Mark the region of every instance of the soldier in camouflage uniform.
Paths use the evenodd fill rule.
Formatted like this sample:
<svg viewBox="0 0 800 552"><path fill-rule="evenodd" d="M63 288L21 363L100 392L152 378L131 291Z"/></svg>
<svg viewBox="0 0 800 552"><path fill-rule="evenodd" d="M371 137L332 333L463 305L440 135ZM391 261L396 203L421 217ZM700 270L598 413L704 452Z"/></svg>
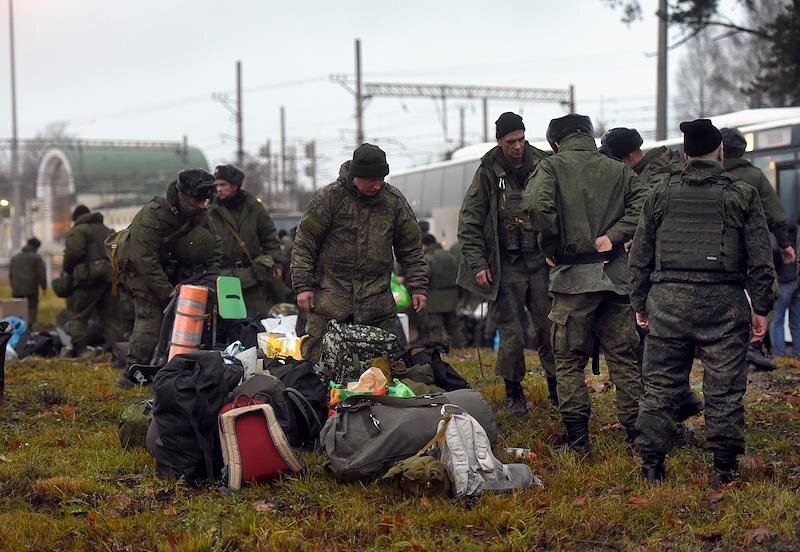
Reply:
<svg viewBox="0 0 800 552"><path fill-rule="evenodd" d="M107 348L123 338L124 330L120 325L119 313L120 307L118 302L111 294L111 266L105 252L104 239L114 232L103 223L103 215L97 211L93 213L84 205L78 205L74 210L72 216L74 224L66 236L63 260L63 270L72 276L74 288L69 301L69 318L66 324L66 329L71 338L74 355L79 355L86 349L89 319L95 311L103 322L103 331Z"/></svg>
<svg viewBox="0 0 800 552"><path fill-rule="evenodd" d="M9 266L9 279L13 298L27 298L28 316L27 322L30 329L36 324L38 309L39 289L46 292L47 286L46 270L43 259L37 252L42 243L39 239L32 237L27 242L20 252L12 257Z"/></svg>
<svg viewBox="0 0 800 552"><path fill-rule="evenodd" d="M265 317L274 303L283 301L285 297L272 297L269 289L270 280L281 281L283 277L281 244L278 239L275 226L264 205L249 193L242 189L245 173L231 165L222 165L215 168L217 194L212 201L208 213L222 241L222 252L221 274L235 276L240 279L248 315Z"/></svg>
<svg viewBox="0 0 800 552"><path fill-rule="evenodd" d="M602 137L600 151L626 164L639 176L641 181L649 187L653 178L682 171L684 167L684 163L678 151L666 146L662 146L652 149L645 154L640 150L643 140L636 129L620 127L608 130ZM680 422L698 414L703 411L703 402L689 387L680 402ZM641 365L643 357L644 339L646 332L637 326L641 339L640 344L637 348L637 356ZM682 423L678 426L679 442L686 441L685 428Z"/></svg>
<svg viewBox="0 0 800 552"><path fill-rule="evenodd" d="M642 394L636 445L643 457L643 477L656 484L665 478L664 459L673 445L680 399L687 385L696 349L703 362L706 439L714 454L715 476L711 484L717 488L733 480L737 456L745 450L745 415L743 401L747 380L746 355L751 336L760 340L766 331L766 316L774 302L774 276L766 222L756 189L724 172L720 132L706 118L679 125L684 133L684 148L689 162L684 172L660 176L644 205L630 254L631 299L639 326L650 330L645 345ZM745 286L750 294L752 312L745 293Z"/></svg>
<svg viewBox="0 0 800 552"><path fill-rule="evenodd" d="M648 184L653 176L683 170L683 162L678 151L666 146L660 146L643 153L641 147L643 140L636 129L620 127L608 130L602 137L599 151L628 165L639 177L644 184Z"/></svg>
<svg viewBox="0 0 800 552"><path fill-rule="evenodd" d="M515 415L524 415L528 411L521 383L525 375L524 341L525 337L523 320L529 311L534 326L539 357L546 374L551 401L556 402L555 365L549 339L550 323L547 317L550 307L550 299L547 290L549 272L537 242L537 234L527 221L522 208L522 197L529 177L536 166L548 154L526 143L522 118L516 114L506 111L496 122L497 145L484 155L464 199L460 213L458 237L464 259L459 271L458 284L494 304L494 316L501 336L495 372L504 379L506 391L506 407Z"/></svg>
<svg viewBox="0 0 800 552"><path fill-rule="evenodd" d="M172 296L178 283L192 283L213 288L215 279L219 271L222 254L221 241L206 211L206 202L213 196L216 184L214 176L202 169L188 169L180 172L176 181L169 184L163 197L155 197L137 213L131 224L129 232L130 261L132 265L132 274L127 283L135 298L135 321L126 362L129 367L135 364L149 364L159 337L164 309ZM125 373L117 382L123 387L132 385L132 380Z"/></svg>
<svg viewBox="0 0 800 552"><path fill-rule="evenodd" d="M775 188L760 169L752 165L750 161L742 158L746 148L746 140L740 131L735 128L721 128L720 132L722 136L724 153L723 169L736 179L743 181L756 189L760 198L769 230L777 240L783 262L788 264L796 261L796 253L789 240L786 217Z"/></svg>
<svg viewBox="0 0 800 552"><path fill-rule="evenodd" d="M627 271L624 244L631 239L647 189L628 167L599 153L592 137L593 127L588 117L572 114L551 121L546 137L557 153L539 163L525 194L525 208L531 215L534 227L540 232L540 245L551 266L550 290L553 294L553 305L549 316L553 324L553 340L560 412L566 429L566 445L573 450L587 453L589 446L588 423L591 407L584 371L597 339L608 365L610 378L615 385L618 416L631 440L634 436L641 382L636 350L639 341L627 296Z"/></svg>
<svg viewBox="0 0 800 552"><path fill-rule="evenodd" d="M315 193L299 225L291 258L291 277L299 308L308 313L306 331L308 335L302 346L303 357L313 362L318 360L321 340L330 319L374 326L395 334L396 305L390 287L390 279L394 257L401 264L405 277L405 284L412 296L413 307L418 313L425 308L428 283L427 270L422 254L420 229L413 212L400 191L383 181L389 171L385 153L375 145L363 144L354 151L352 160L342 165L339 179Z"/></svg>
<svg viewBox="0 0 800 552"><path fill-rule="evenodd" d="M441 246L431 234L427 234L422 237L424 257L429 269L429 284L427 309L427 327L429 340L445 343L455 348L460 348L464 347L463 331L456 311L458 299L458 287L456 282L458 267L453 256Z"/></svg>

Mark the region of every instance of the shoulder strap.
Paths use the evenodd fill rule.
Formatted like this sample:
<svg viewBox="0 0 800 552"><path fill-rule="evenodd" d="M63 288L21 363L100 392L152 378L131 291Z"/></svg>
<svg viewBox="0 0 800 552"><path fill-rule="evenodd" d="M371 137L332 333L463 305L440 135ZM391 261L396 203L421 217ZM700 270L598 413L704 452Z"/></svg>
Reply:
<svg viewBox="0 0 800 552"><path fill-rule="evenodd" d="M220 218L233 234L237 242L242 249L246 255L248 259L251 264L253 263L253 259L250 254L247 248L245 243L237 231L231 223L222 215Z"/></svg>
<svg viewBox="0 0 800 552"><path fill-rule="evenodd" d="M285 395L291 402L304 418L306 427L309 433L308 438L318 434L323 425L313 407L304 396L294 388L288 387L285 390ZM312 438L315 443L315 449L317 440Z"/></svg>

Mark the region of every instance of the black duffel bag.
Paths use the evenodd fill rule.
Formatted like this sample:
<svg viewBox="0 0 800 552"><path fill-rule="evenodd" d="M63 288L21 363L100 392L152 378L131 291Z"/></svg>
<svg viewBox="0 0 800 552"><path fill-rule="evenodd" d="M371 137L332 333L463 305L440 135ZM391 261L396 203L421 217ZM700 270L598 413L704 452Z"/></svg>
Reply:
<svg viewBox="0 0 800 552"><path fill-rule="evenodd" d="M426 364L430 365L433 371L434 385L446 391L452 391L460 389L468 389L472 386L456 371L454 367L441 358L442 353L447 354L449 351L449 345L439 342L429 342L411 347L400 356L408 368L415 366Z"/></svg>
<svg viewBox="0 0 800 552"><path fill-rule="evenodd" d="M147 448L156 459L156 467L159 474L186 478L187 480L210 479L218 475L223 465L217 421L220 410L228 401L228 393L239 383L243 371L237 366L225 366L219 351L198 351L192 353L176 355L155 375L153 383L155 396L152 421L146 440Z"/></svg>
<svg viewBox="0 0 800 552"><path fill-rule="evenodd" d="M441 406L448 403L457 405L476 418L485 430L490 441L494 445L498 435L496 422L490 406L481 393L473 390L458 390L437 395L404 398L370 395L356 395L347 398L337 405L336 413L330 417L321 432L320 441L326 456L325 466L341 482L371 481L385 474L392 465L417 453L436 433L438 423L441 418Z"/></svg>

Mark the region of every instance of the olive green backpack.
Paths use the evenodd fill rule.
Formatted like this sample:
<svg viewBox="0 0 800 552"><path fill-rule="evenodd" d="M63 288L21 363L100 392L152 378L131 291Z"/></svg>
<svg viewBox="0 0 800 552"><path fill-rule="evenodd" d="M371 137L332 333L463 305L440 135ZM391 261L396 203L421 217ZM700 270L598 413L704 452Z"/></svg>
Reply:
<svg viewBox="0 0 800 552"><path fill-rule="evenodd" d="M108 235L104 241L107 256L111 265L111 273L112 295L117 295L119 283L123 281L130 268L129 227Z"/></svg>
<svg viewBox="0 0 800 552"><path fill-rule="evenodd" d="M120 415L118 421L118 433L121 446L126 449L138 447L145 448L145 440L147 432L153 418L153 399L149 399L136 402L128 406Z"/></svg>

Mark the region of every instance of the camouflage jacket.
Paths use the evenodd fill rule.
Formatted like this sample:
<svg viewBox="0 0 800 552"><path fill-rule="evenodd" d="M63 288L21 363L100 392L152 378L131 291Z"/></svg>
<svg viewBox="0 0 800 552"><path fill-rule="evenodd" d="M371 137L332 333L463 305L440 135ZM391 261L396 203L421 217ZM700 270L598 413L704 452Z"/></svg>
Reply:
<svg viewBox="0 0 800 552"><path fill-rule="evenodd" d="M13 296L32 296L37 295L39 286L44 291L47 287L46 270L42 257L31 247L26 245L22 248L21 252L13 256L10 262L9 269L9 278Z"/></svg>
<svg viewBox="0 0 800 552"><path fill-rule="evenodd" d="M724 272L659 270L656 264L656 237L668 203L669 175L664 175L655 181L652 191L644 203L629 257L629 268L631 283L630 297L633 308L638 312L646 312L646 301L652 283L676 282L706 284L725 283L746 286L750 295L754 311L759 314L767 314L774 304L773 284L775 276L766 222L757 192L752 187L741 181L735 181L727 185L723 192L725 226L740 229L744 244L747 272L740 275ZM682 183L702 182L711 179L719 181L724 169L717 163L697 159L687 165L682 178Z"/></svg>
<svg viewBox="0 0 800 552"><path fill-rule="evenodd" d="M132 292L151 293L160 301L166 301L175 285L185 279L204 274L215 274L219 272L222 254L221 243L213 224L203 208L187 216L182 213L175 182L168 186L165 195L166 201L152 200L139 211L131 223L129 232L130 248L130 257L134 275L127 283ZM202 226L216 236L215 246L208 256L208 261L201 266L191 267L180 267L175 257L175 245L178 239L190 231L195 226Z"/></svg>
<svg viewBox="0 0 800 552"><path fill-rule="evenodd" d="M775 189L761 170L754 166L747 159L725 159L723 163L724 169L737 180L741 180L755 188L760 198L769 229L775 236L781 249L790 246L788 231L785 214L781 206L779 198Z"/></svg>
<svg viewBox="0 0 800 552"><path fill-rule="evenodd" d="M633 171L638 175L643 184L648 184L654 176L665 173L670 173L675 170L679 171L683 169L683 162L679 152L665 146L662 146L648 151L641 160L632 166Z"/></svg>
<svg viewBox="0 0 800 552"><path fill-rule="evenodd" d="M102 214L98 212L92 212L79 217L66 235L63 262L63 268L65 272L72 274L76 267L81 264L99 260L106 260L104 241L107 236L114 232L104 224L104 219Z"/></svg>
<svg viewBox="0 0 800 552"><path fill-rule="evenodd" d="M345 165L343 176L314 194L298 227L291 256L291 277L294 292L315 291L315 312L322 316L341 320L352 315L356 321L366 321L387 316L396 311L390 287L390 278L395 256L403 269L405 284L412 294L427 294L428 284L427 270L421 248L421 233L413 211L400 191L386 183L377 195L369 198L360 194L347 174Z"/></svg>
<svg viewBox="0 0 800 552"><path fill-rule="evenodd" d="M608 263L596 262L589 264L559 264L550 271L550 291L569 294L609 291L622 295L627 295L627 272L623 244L633 237L642 204L648 192L648 188L629 167L598 152L593 138L575 133L564 138L558 153L540 162L533 174L525 193L525 207L540 235L540 245L545 255L557 261L561 256L595 253L595 239L606 234L618 252L615 258Z"/></svg>
<svg viewBox="0 0 800 552"><path fill-rule="evenodd" d="M231 267L238 262L248 266L252 263L252 259L262 255L269 255L276 261L282 259L281 244L277 237L277 232L274 224L264 205L245 190L239 190L236 194L242 196L238 201L230 202L226 205L215 196L208 210L208 214L212 221L221 239L223 256L221 264L223 268ZM242 246L233 231L234 229L242 241Z"/></svg>
<svg viewBox="0 0 800 552"><path fill-rule="evenodd" d="M464 198L459 216L458 239L463 259L459 267L457 285L490 301L494 301L497 295L501 277L501 255L499 231L500 216L499 211L499 202L501 201L500 178L508 178L518 189L524 189L527 182L516 182L516 177L506 168L502 150L497 145L484 155ZM525 158L531 160L531 170L549 154L526 143ZM477 285L474 278L477 273L488 268L493 280L489 288L485 289ZM537 253L539 263L544 264L544 257Z"/></svg>
<svg viewBox="0 0 800 552"><path fill-rule="evenodd" d="M455 311L458 298L458 288L456 281L458 266L454 257L449 251L445 251L438 243L433 243L423 255L429 269L429 285L427 311L432 314Z"/></svg>

